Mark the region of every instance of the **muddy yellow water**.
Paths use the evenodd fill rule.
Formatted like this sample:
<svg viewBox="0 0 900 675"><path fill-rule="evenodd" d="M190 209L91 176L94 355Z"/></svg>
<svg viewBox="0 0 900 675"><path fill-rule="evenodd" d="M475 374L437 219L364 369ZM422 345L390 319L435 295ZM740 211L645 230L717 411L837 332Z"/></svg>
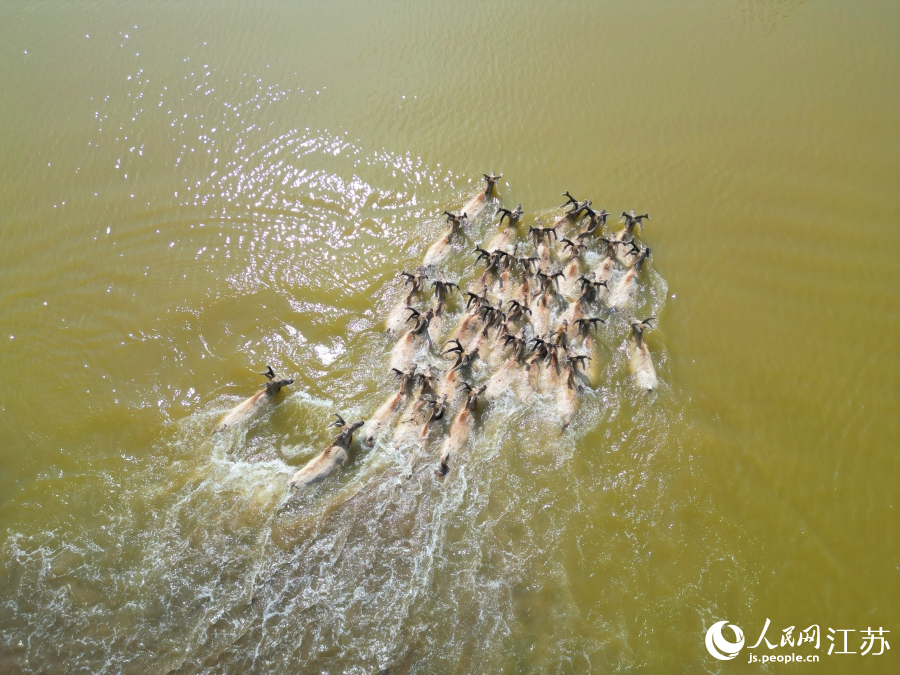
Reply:
<svg viewBox="0 0 900 675"><path fill-rule="evenodd" d="M3 2L0 16L0 671L63 673L493 673L900 672L900 523L898 519L900 249L900 6L895 2L520 2L489 3L271 3ZM659 317L647 340L661 383L654 393L638 392L626 365L624 316L607 313L593 352L600 378L563 434L551 400L519 404L511 395L481 405L471 440L442 482L433 475L444 425L417 451L384 441L368 452L355 445L337 477L291 498L286 480L333 439L333 413L365 420L393 389L383 319L404 293L396 272L413 269L442 230L441 211L462 207L491 170L502 173L498 202L549 224L565 190L615 214L633 208L652 217L637 237L652 248L634 313ZM295 381L265 415L224 435L209 434L224 412L258 390L266 363ZM495 233L495 219L478 219L445 266L449 278L472 281L470 248ZM745 646L732 661L715 660L703 644L708 627L724 619L744 631ZM891 650L862 652L868 628L890 630ZM762 656L819 655L819 664L761 664ZM798 632L816 624L821 643L796 645Z"/></svg>

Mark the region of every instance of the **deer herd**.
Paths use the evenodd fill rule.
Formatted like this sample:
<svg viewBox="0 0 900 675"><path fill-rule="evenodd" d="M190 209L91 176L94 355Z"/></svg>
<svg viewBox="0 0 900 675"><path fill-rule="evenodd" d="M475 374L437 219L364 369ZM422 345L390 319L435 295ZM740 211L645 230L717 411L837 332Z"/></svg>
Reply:
<svg viewBox="0 0 900 675"><path fill-rule="evenodd" d="M457 213L445 212L447 229L426 251L422 267L399 274L408 291L389 313L384 324L393 341L388 367L398 386L365 422L347 423L337 415L339 435L325 450L293 475L288 486L299 489L327 479L347 460L354 433L359 430L359 442L368 449L389 433L396 446L435 444L439 461L435 474L443 478L467 444L477 416L479 402L511 394L527 404L535 395L554 405L560 428L566 430L575 418L581 392L598 384L599 374L595 352L595 336L600 326L616 320L631 328L625 349L636 387L652 392L659 384L644 334L654 326L655 316L637 320L628 311L637 303L643 270L652 251L634 236L649 215L623 211L619 231L606 232L608 212L593 210L591 200L578 200L569 193L553 226L545 227L539 218L526 227L522 204L511 210L498 206L495 232L486 245L474 245L475 277L466 289L446 278L441 266L470 236L472 223L495 202L496 184L503 176L484 173L485 187ZM259 415L293 379L282 379L268 366L265 388L227 413L215 429L219 433ZM456 302L461 312L454 326L446 324Z"/></svg>

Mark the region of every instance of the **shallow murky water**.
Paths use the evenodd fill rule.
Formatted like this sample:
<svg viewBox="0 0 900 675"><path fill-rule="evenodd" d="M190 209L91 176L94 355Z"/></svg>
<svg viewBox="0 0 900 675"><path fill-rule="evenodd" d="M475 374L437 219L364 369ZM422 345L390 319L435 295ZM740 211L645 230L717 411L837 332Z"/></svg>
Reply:
<svg viewBox="0 0 900 675"><path fill-rule="evenodd" d="M898 217L898 7L892 3L734 2L695 3L283 5L7 4L0 8L0 221L4 245L0 252L0 463L0 669L4 672L757 672L745 649L733 662L716 662L703 647L706 628L723 619L742 627L750 646L771 618L770 641L789 626L821 625L823 640L817 672L895 672L897 654L828 656L825 629L900 628L897 501L900 284ZM551 399L539 396L526 405L510 395L482 404L471 440L443 482L433 476L445 423L418 451L383 438L371 451L355 446L338 476L300 495L288 495L287 478L333 439L333 413L365 420L394 388L383 321L405 292L396 272L414 269L443 229L442 211L462 207L491 169L503 174L498 202L550 225L564 189L614 213L633 208L652 215L639 237L653 248L634 313L660 317L647 339L662 385L652 394L637 391L626 364L627 327L614 314L596 335L597 388L583 395L573 426L563 433ZM262 418L224 434L209 433L225 411L257 390L265 363L296 380ZM443 267L452 280L476 277L469 249L497 231L489 209ZM465 305L452 302L448 330Z"/></svg>

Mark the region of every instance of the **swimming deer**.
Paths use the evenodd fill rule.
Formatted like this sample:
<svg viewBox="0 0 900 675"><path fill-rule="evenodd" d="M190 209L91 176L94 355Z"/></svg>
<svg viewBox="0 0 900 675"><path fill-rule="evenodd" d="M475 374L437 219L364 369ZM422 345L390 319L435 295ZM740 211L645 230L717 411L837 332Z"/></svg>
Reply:
<svg viewBox="0 0 900 675"><path fill-rule="evenodd" d="M582 317L575 321L573 325L577 338L581 340L582 349L589 354L594 352L595 341L591 333L592 328L596 333L599 324L606 324L600 317ZM599 381L599 365L597 359L590 360L590 369L584 369L584 373L588 378L591 386L595 386Z"/></svg>
<svg viewBox="0 0 900 675"><path fill-rule="evenodd" d="M543 335L549 331L552 311L557 296L553 283L547 283L546 279L553 279L548 275L544 274L538 298L531 306L532 310L531 321L535 335Z"/></svg>
<svg viewBox="0 0 900 675"><path fill-rule="evenodd" d="M508 334L503 337L504 349L511 349L509 356L498 368L490 378L485 391L485 398L492 399L500 396L506 391L511 390L525 402L530 398L530 389L524 376L525 372L522 361L527 349L527 342L525 338L524 331L520 330L516 335ZM523 391L523 387L528 388Z"/></svg>
<svg viewBox="0 0 900 675"><path fill-rule="evenodd" d="M345 463L348 457L348 451L351 445L353 433L365 424L362 421L349 425L337 414L338 420L333 426L340 427L341 431L337 438L318 456L310 461L301 469L295 473L288 483L290 489L301 489L310 485L321 482L335 473L339 467Z"/></svg>
<svg viewBox="0 0 900 675"><path fill-rule="evenodd" d="M423 442L427 437L432 423L441 420L444 416L446 411L448 396L445 394L439 397L428 395L423 395L420 400L424 405L426 412L425 420L420 433L420 438Z"/></svg>
<svg viewBox="0 0 900 675"><path fill-rule="evenodd" d="M486 391L484 386L476 389L464 382L460 388L467 393L466 403L456 416L451 424L448 434L441 448L440 465L439 469L435 470L435 474L440 477L446 476L449 471L450 460L463 449L467 443L474 424L474 414L476 410L478 397Z"/></svg>
<svg viewBox="0 0 900 675"><path fill-rule="evenodd" d="M633 341L629 352L629 364L634 376L635 382L640 389L651 391L658 386L657 377L649 351L643 337L645 330L653 328L651 323L656 317L649 317L643 321L639 321L633 318L630 321Z"/></svg>
<svg viewBox="0 0 900 675"><path fill-rule="evenodd" d="M406 441L411 441L416 439L415 431L418 424L417 420L420 412L425 403L424 399L436 396L439 383L440 373L432 369L430 364L416 374L416 378L419 388L416 395L408 397L408 402L404 409L398 416L398 422L393 434L394 443L400 444Z"/></svg>
<svg viewBox="0 0 900 675"><path fill-rule="evenodd" d="M578 304L583 310L589 305L597 302L600 298L601 288L609 290L607 281L598 281L593 273L590 275L581 275L578 280L581 286L581 293L577 301Z"/></svg>
<svg viewBox="0 0 900 675"><path fill-rule="evenodd" d="M497 297L504 302L516 297L519 287L513 276L513 271L519 262L518 252L519 244L515 243L511 252L504 249L496 249L495 252L500 258L493 276L494 276L493 282L490 288Z"/></svg>
<svg viewBox="0 0 900 675"><path fill-rule="evenodd" d="M430 246L425 255L423 263L426 267L437 264L444 260L450 251L453 239L462 232L463 226L469 224L469 219L465 210L460 216L449 212L443 212L447 217L449 229L445 234Z"/></svg>
<svg viewBox="0 0 900 675"><path fill-rule="evenodd" d="M538 232L536 248L536 254L539 259L540 266L545 268L549 266L551 258L551 243L553 239L559 240L557 230L558 224L548 228L543 227L537 228Z"/></svg>
<svg viewBox="0 0 900 675"><path fill-rule="evenodd" d="M623 241L630 241L633 237L633 230L636 224L642 229L644 219L649 220L649 214L635 215L635 211L632 209L629 213L623 212L621 215L620 221L625 223L625 227L616 234L616 238Z"/></svg>
<svg viewBox="0 0 900 675"><path fill-rule="evenodd" d="M466 350L457 338L449 342L442 355L455 354L456 358L452 365L446 372L439 386L437 395L446 395L451 402L455 398L456 388L464 375L463 371L469 372L476 361L481 357L477 348Z"/></svg>
<svg viewBox="0 0 900 675"><path fill-rule="evenodd" d="M419 297L423 291L424 283L428 278L424 267L419 267L415 275L401 270L398 276L404 278L404 283L411 286L410 290L406 298L402 301L390 312L386 322L387 331L392 335L398 334L402 329L407 320L406 313L407 308L412 306L413 301Z"/></svg>
<svg viewBox="0 0 900 675"><path fill-rule="evenodd" d="M526 378L531 389L535 391L545 391L553 384L554 376L547 371L552 365L555 369L555 360L558 348L552 341L549 336L545 337L535 335L531 341L533 345L531 355L525 364Z"/></svg>
<svg viewBox="0 0 900 675"><path fill-rule="evenodd" d="M607 302L610 308L621 309L625 308L632 304L638 291L638 276L642 269L643 264L650 256L651 251L649 247L644 247L637 255L634 260L630 269L616 286L610 294Z"/></svg>
<svg viewBox="0 0 900 675"><path fill-rule="evenodd" d="M526 304L515 299L507 300L507 322L518 322L523 323L528 320L525 314L531 315L531 309Z"/></svg>
<svg viewBox="0 0 900 675"><path fill-rule="evenodd" d="M517 227L524 213L522 204L519 204L513 211L503 208L499 208L500 220L498 224L499 228L503 226L504 219L508 219L507 227L496 234L491 240L488 246L488 250L494 250L508 244L515 236Z"/></svg>
<svg viewBox="0 0 900 675"><path fill-rule="evenodd" d="M589 209L592 204L590 200L579 201L572 196L568 190L561 195L567 197L566 202L558 208L566 209L562 217L557 220L554 227L557 227L566 223L577 223L585 212Z"/></svg>
<svg viewBox="0 0 900 675"><path fill-rule="evenodd" d="M456 372L462 369L470 368L474 361L479 358L479 352L477 347L469 350L464 349L458 339L454 339L447 344L453 344L453 347L447 347L442 354L448 354L453 353L457 354L455 362L448 372L448 375Z"/></svg>
<svg viewBox="0 0 900 675"><path fill-rule="evenodd" d="M618 269L616 264L624 261L618 256L618 247L629 248L636 248L632 242L627 243L620 240L602 237L598 239L606 244L605 256L598 264L595 270L595 276L598 281L608 281L612 278L614 270Z"/></svg>
<svg viewBox="0 0 900 675"><path fill-rule="evenodd" d="M407 308L410 313L407 322L415 320L415 325L405 335L401 337L392 350L390 362L390 368L402 371L408 369L412 363L416 347L416 338L421 337L427 341L431 340L428 330L431 321L434 316L434 309L429 309L424 315L413 308Z"/></svg>
<svg viewBox="0 0 900 675"><path fill-rule="evenodd" d="M387 398L384 402L366 422L360 433L360 442L367 447L372 447L379 436L389 424L394 415L397 411L402 400L410 395L412 386L418 377L416 364L413 364L408 371L404 371L396 369L391 369L391 376L399 382L399 390Z"/></svg>
<svg viewBox="0 0 900 675"><path fill-rule="evenodd" d="M577 368L579 364L584 370L586 361L590 361L592 357L585 355L576 355L565 352L566 360L561 369L561 381L556 388L556 404L557 412L562 420L562 430L567 429L573 420L577 411L579 402L577 376Z"/></svg>
<svg viewBox="0 0 900 675"><path fill-rule="evenodd" d="M493 364L497 360L492 357L494 353L492 348L494 339L498 338L503 334L507 319L506 315L502 310L502 301L495 307L487 305L482 307L482 329L469 347L470 351L479 352L481 359L489 364ZM493 338L491 335L491 331L495 331Z"/></svg>
<svg viewBox="0 0 900 675"><path fill-rule="evenodd" d="M605 324L604 320L598 317L581 317L573 323L577 336L581 340L582 346L588 352L592 351L594 342L591 333L591 328L596 332L598 324Z"/></svg>
<svg viewBox="0 0 900 675"><path fill-rule="evenodd" d="M563 272L563 279L560 285L560 289L563 295L570 299L576 295L576 285L580 275L581 261L581 257L587 247L586 244L573 241L567 237L560 240L564 245L562 250L565 255L568 251L568 261L564 263Z"/></svg>
<svg viewBox="0 0 900 675"><path fill-rule="evenodd" d="M588 239L598 233L602 234L603 227L605 226L609 214L605 209L598 212L593 211L589 206L585 211L589 218L587 227L576 236L579 243L583 243Z"/></svg>
<svg viewBox="0 0 900 675"><path fill-rule="evenodd" d="M467 310L463 315L450 341L457 341L467 346L476 339L478 334L482 327L481 310L484 306L490 306L491 302L487 295L486 288L483 287L480 295L469 290L463 294L467 297Z"/></svg>
<svg viewBox="0 0 900 675"><path fill-rule="evenodd" d="M424 282L428 280L428 276L425 272L425 267L419 267L414 275L404 271L399 274L404 278L404 283L411 286L410 291L405 301L405 305L410 305L415 297L416 297L423 291Z"/></svg>
<svg viewBox="0 0 900 675"><path fill-rule="evenodd" d="M480 283L485 286L497 280L502 288L502 272L507 269L507 261L512 258L511 254L499 248L492 251L488 251L476 245L475 253L477 254L476 260L476 264L482 259L486 260L487 266L480 279Z"/></svg>
<svg viewBox="0 0 900 675"><path fill-rule="evenodd" d="M532 276L539 269L538 264L539 260L537 256L527 257L517 257L516 262L521 266L521 279L514 290L511 286L510 294L527 308L530 296L531 298Z"/></svg>
<svg viewBox="0 0 900 675"><path fill-rule="evenodd" d="M536 252L543 236L543 229L544 228L532 225L529 226L527 234L532 238L532 242ZM541 225L540 219L537 219L538 224Z"/></svg>
<svg viewBox="0 0 900 675"><path fill-rule="evenodd" d="M267 365L267 371L261 374L267 378L267 382L262 385L263 389L231 410L221 419L214 432L221 432L241 422L250 420L258 416L277 395L283 386L293 384L294 379L282 379L277 377L271 366Z"/></svg>
<svg viewBox="0 0 900 675"><path fill-rule="evenodd" d="M485 189L477 195L463 208L463 212L468 214L469 218L473 219L477 217L490 201L495 190L495 186L498 180L502 179L502 175L495 175L493 170L490 175L483 173L483 177L486 183Z"/></svg>
<svg viewBox="0 0 900 675"><path fill-rule="evenodd" d="M459 287L457 283L446 281L441 273L440 279L432 281L432 286L434 290L434 296L437 302L435 310L436 315L443 313L446 303L455 288L458 293Z"/></svg>

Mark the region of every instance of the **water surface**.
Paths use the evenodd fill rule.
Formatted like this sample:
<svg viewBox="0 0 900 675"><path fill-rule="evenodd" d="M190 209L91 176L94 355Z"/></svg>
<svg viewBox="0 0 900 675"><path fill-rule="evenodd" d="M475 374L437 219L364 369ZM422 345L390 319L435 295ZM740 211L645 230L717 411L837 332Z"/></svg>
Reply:
<svg viewBox="0 0 900 675"><path fill-rule="evenodd" d="M900 123L896 2L514 3L446 5L335 3L6 3L0 10L0 339L0 463L0 663L4 672L702 672L753 671L745 657L719 664L702 647L706 627L723 618L742 626L751 645L768 617L774 634L789 626L898 627L898 379ZM647 336L664 386L649 397L635 391L624 365L622 329L610 329L598 352L604 382L561 436L545 409L491 406L452 479L439 484L426 469L404 479L410 459L396 448L354 453L340 476L297 500L286 500L286 477L330 442L333 411L363 419L391 387L381 320L403 293L395 272L415 266L441 229L440 212L463 205L490 169L502 173L501 202L547 215L566 190L616 214L631 207L652 215L641 237L652 247L653 291L644 309L659 311L660 328ZM298 378L276 407L257 423L226 436L208 434L221 413L257 388L264 363ZM817 672L894 672L896 655L827 657L824 637Z"/></svg>

